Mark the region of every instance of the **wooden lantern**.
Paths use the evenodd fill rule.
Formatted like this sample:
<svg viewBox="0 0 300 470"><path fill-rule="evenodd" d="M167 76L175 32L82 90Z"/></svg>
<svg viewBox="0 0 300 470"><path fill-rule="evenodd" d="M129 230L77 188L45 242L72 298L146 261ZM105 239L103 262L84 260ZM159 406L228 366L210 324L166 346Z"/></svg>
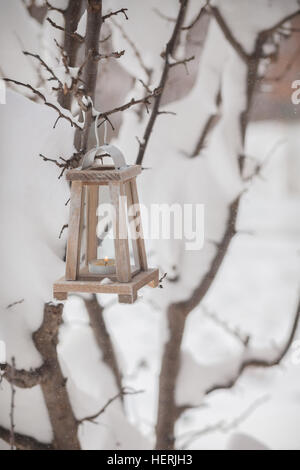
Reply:
<svg viewBox="0 0 300 470"><path fill-rule="evenodd" d="M66 266L65 276L54 284L54 297L58 300L66 300L69 293L79 292L88 293L103 293L118 294L120 303L134 303L137 297L137 291L147 284L153 287L158 287L158 269L148 269L147 260L141 224L136 178L141 172L141 167L137 165L123 167L119 169L111 166L103 166L81 170L75 169L67 172L66 177L71 183L70 212L68 231ZM101 201L101 189L103 185L109 187L110 201L115 211L114 232L115 272L111 274L90 272L89 267L90 263L97 260L98 249L97 226L97 209ZM135 232L131 234L134 265L131 265L129 249L128 228L126 206L128 210L133 205L129 219L131 230ZM83 228L85 224L86 229L85 256L82 264L81 248ZM123 203L127 198L127 204Z"/></svg>

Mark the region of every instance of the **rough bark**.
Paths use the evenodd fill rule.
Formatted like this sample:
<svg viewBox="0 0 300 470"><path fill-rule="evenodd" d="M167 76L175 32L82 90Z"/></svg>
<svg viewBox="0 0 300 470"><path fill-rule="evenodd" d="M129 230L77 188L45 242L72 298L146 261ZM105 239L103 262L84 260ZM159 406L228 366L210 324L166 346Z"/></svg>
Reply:
<svg viewBox="0 0 300 470"><path fill-rule="evenodd" d="M86 64L83 75L83 80L86 93L94 102L96 83L98 71L98 60L95 60L99 53L100 34L101 28L103 22L102 17L102 0L88 0L87 15L87 25L85 41L85 54ZM93 118L92 113L92 108L90 107L86 114L85 126L81 136L81 143L80 147L84 154L87 150L89 135Z"/></svg>
<svg viewBox="0 0 300 470"><path fill-rule="evenodd" d="M68 6L64 13L65 27L64 41L63 48L68 57L68 63L70 67L75 67L76 63L77 55L80 44L72 35L76 30L79 22L83 4L83 0L69 0ZM63 91L59 93L58 98L59 103L66 109L70 109L71 103L71 94L64 94Z"/></svg>
<svg viewBox="0 0 300 470"><path fill-rule="evenodd" d="M46 378L42 381L41 386L53 431L53 448L57 450L79 450L80 446L79 441L77 436L78 424L73 412L66 387L66 380L62 373L57 354L57 350L59 327L62 321L63 304L56 305L50 304L45 304L43 322L41 326L33 335L34 344L41 355L48 371Z"/></svg>

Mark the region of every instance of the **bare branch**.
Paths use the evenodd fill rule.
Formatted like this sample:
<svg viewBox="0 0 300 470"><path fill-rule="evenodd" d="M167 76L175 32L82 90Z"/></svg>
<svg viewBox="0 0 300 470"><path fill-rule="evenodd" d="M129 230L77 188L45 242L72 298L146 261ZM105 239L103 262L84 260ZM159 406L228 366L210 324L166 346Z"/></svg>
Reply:
<svg viewBox="0 0 300 470"><path fill-rule="evenodd" d="M4 81L16 84L17 85L27 88L33 92L33 93L44 101L44 104L50 107L55 110L59 114L59 118L61 118L65 119L70 122L70 123L72 127L74 126L80 130L82 130L80 125L69 116L68 116L61 111L58 106L57 106L53 103L49 102L43 94L38 90L34 88L29 84L26 84L12 79L4 78L3 79Z"/></svg>
<svg viewBox="0 0 300 470"><path fill-rule="evenodd" d="M68 159L64 159L63 157L59 157L59 160L49 158L40 153L39 156L44 160L42 161L48 162L48 161L53 163L58 167L62 169L61 173L59 174L58 179L60 179L63 175L65 171L69 169L76 168L78 165L80 161L82 156L82 152L80 151L81 152L76 152Z"/></svg>
<svg viewBox="0 0 300 470"><path fill-rule="evenodd" d="M111 12L103 16L102 17L102 21L104 22L109 18L113 16L115 16L121 13L121 15L122 13L127 21L129 19L126 13L128 10L128 8L122 8L116 11Z"/></svg>
<svg viewBox="0 0 300 470"><path fill-rule="evenodd" d="M5 373L4 378L10 383L15 385L20 388L26 389L27 388L32 388L36 386L41 384L43 380L46 380L48 372L48 366L46 362L45 364L36 369L32 369L28 370L20 369L21 370L16 369L11 365L7 364Z"/></svg>
<svg viewBox="0 0 300 470"><path fill-rule="evenodd" d="M186 70L187 74L189 74L188 69L186 64L191 61L195 59L195 56L191 56L191 57L181 60L171 63L169 64L170 68L180 65L184 65L184 66Z"/></svg>
<svg viewBox="0 0 300 470"><path fill-rule="evenodd" d="M218 8L210 5L207 5L207 9L214 17L222 31L225 37L229 42L243 61L247 63L248 63L250 56L250 55L246 53L244 49L237 39L236 39L225 21Z"/></svg>
<svg viewBox="0 0 300 470"><path fill-rule="evenodd" d="M175 112L164 110L160 111L159 110L157 114L160 115L171 115L175 116L177 115L176 112Z"/></svg>
<svg viewBox="0 0 300 470"><path fill-rule="evenodd" d="M206 8L209 3L209 1L207 1L205 5L201 8L199 12L194 19L190 24L186 26L182 26L181 30L182 28L183 32L184 30L188 30L192 29L195 25L201 18L206 12Z"/></svg>
<svg viewBox="0 0 300 470"><path fill-rule="evenodd" d="M175 23L176 22L176 18L173 18L168 16L163 13L157 8L153 8L153 11L161 18L169 22Z"/></svg>
<svg viewBox="0 0 300 470"><path fill-rule="evenodd" d="M67 10L65 9L61 9L53 6L53 4L52 6L48 0L46 0L46 5L50 11L55 11L62 14L62 15L66 15L65 14Z"/></svg>
<svg viewBox="0 0 300 470"><path fill-rule="evenodd" d="M276 366L280 364L285 357L288 352L293 341L296 333L299 322L300 316L300 301L299 301L293 321L291 327L290 331L284 345L278 355L271 360L266 360L262 358L253 358L242 360L237 372L233 377L223 383L215 384L205 391L206 395L208 395L218 390L230 389L234 386L241 376L246 369L253 367L268 368Z"/></svg>
<svg viewBox="0 0 300 470"><path fill-rule="evenodd" d="M41 382L41 387L47 408L53 432L53 445L56 450L80 450L80 445L77 434L78 424L73 411L66 386L66 380L63 375L58 359L57 350L59 328L62 322L63 304L56 305L49 303L44 305L44 314L42 323L40 327L33 335L33 341L44 362L48 365L48 371L46 379Z"/></svg>
<svg viewBox="0 0 300 470"><path fill-rule="evenodd" d="M18 450L54 450L53 444L50 444L43 443L29 436L15 432L14 437L15 445ZM0 427L0 439L10 444L10 431L1 426Z"/></svg>
<svg viewBox="0 0 300 470"><path fill-rule="evenodd" d="M202 306L203 312L206 317L212 320L215 324L219 326L227 333L239 341L243 346L247 346L250 340L250 336L245 334L241 334L241 333L238 328L233 329L224 321L220 318L214 313L209 311L205 306Z"/></svg>
<svg viewBox="0 0 300 470"><path fill-rule="evenodd" d="M124 396L125 395L133 395L138 394L143 392L141 391L132 391L125 388L123 388L120 392L110 399L107 402L100 410L100 411L92 415L77 421L79 425L87 421L92 423L94 424L98 424L94 421L102 414L103 414L110 405L111 404L118 399Z"/></svg>
<svg viewBox="0 0 300 470"><path fill-rule="evenodd" d="M155 97L154 102L149 120L145 130L141 144L139 147L138 156L137 154L136 164L142 164L147 146L155 123L159 110L161 99L162 94L167 82L170 68L170 58L173 57L176 47L177 42L185 15L186 10L188 2L188 0L182 0L180 3L180 7L178 13L176 21L171 37L166 46L164 54L164 65L159 85L159 89L161 90L161 93Z"/></svg>
<svg viewBox="0 0 300 470"><path fill-rule="evenodd" d="M41 57L37 54L33 54L29 52L25 51L23 51L23 53L25 56L29 56L34 58L38 60L41 64L52 77L52 78L58 82L61 86L62 87L63 85L59 78L56 76L54 72Z"/></svg>
<svg viewBox="0 0 300 470"><path fill-rule="evenodd" d="M242 413L231 421L227 423L223 420L220 421L213 425L209 425L202 429L197 431L190 431L181 436L177 439L185 439L183 443L180 447L181 449L185 449L194 441L205 435L218 431L226 433L240 425L242 423L256 411L258 407L262 406L269 398L268 394L256 400Z"/></svg>
<svg viewBox="0 0 300 470"><path fill-rule="evenodd" d="M119 58L123 56L125 52L125 50L120 50L122 51L117 52L119 51L112 52L108 54L101 54L99 53L94 55L93 58L95 60L99 60L113 58Z"/></svg>
<svg viewBox="0 0 300 470"><path fill-rule="evenodd" d="M68 32L65 28L58 25L50 18L47 18L47 21L55 28L59 30L64 32L68 35L74 39L76 39L79 43L83 43L85 38L79 34L75 32Z"/></svg>
<svg viewBox="0 0 300 470"><path fill-rule="evenodd" d="M16 301L8 305L7 305L6 309L9 309L19 304L22 304L23 303L25 299L21 299L21 300Z"/></svg>
<svg viewBox="0 0 300 470"><path fill-rule="evenodd" d="M161 90L160 88L156 88L152 93L140 99L135 99L133 98L128 102L121 106L115 108L111 110L99 114L99 118L108 118L106 117L117 112L125 111L131 107L142 103L146 105L150 105L151 104L149 100L156 97L161 94Z"/></svg>

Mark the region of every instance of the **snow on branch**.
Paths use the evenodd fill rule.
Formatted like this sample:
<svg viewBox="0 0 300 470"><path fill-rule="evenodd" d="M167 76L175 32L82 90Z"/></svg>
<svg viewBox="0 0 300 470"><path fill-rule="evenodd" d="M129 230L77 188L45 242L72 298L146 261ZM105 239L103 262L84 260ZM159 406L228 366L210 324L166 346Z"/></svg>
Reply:
<svg viewBox="0 0 300 470"><path fill-rule="evenodd" d="M206 390L205 394L208 395L218 390L231 389L237 382L245 370L252 367L268 368L276 366L280 364L285 357L288 352L293 341L298 327L300 316L300 300L299 300L294 317L291 327L286 340L280 352L272 359L266 359L256 356L250 349L248 343L245 347L244 352L244 357L241 362L238 369L237 373L232 377L226 381L221 383L212 385L209 389Z"/></svg>
<svg viewBox="0 0 300 470"><path fill-rule="evenodd" d="M46 450L55 450L52 444L43 443L29 436L15 432L14 435L14 441L15 447L19 450L41 450L39 451ZM10 444L11 436L11 431L1 426L0 427L0 439Z"/></svg>
<svg viewBox="0 0 300 470"><path fill-rule="evenodd" d="M10 383L15 385L20 388L26 389L27 388L32 388L36 386L41 384L43 380L45 380L47 376L48 370L47 364L43 364L43 365L36 369L25 370L23 369L18 370L12 365L7 364L5 373L4 378Z"/></svg>
<svg viewBox="0 0 300 470"><path fill-rule="evenodd" d="M95 60L99 60L113 58L119 58L123 56L125 52L125 50L120 50L122 51L117 52L119 51L112 52L108 54L103 54L97 53L99 54L94 54L93 59Z"/></svg>
<svg viewBox="0 0 300 470"><path fill-rule="evenodd" d="M218 431L226 433L236 428L247 419L256 411L258 407L262 406L270 397L266 395L261 397L256 400L246 408L246 410L232 420L228 422L221 420L214 424L206 426L199 430L194 431L190 431L178 437L178 441L179 440L183 439L183 442L180 446L181 449L185 449L189 447L192 442L200 438L205 435Z"/></svg>
<svg viewBox="0 0 300 470"><path fill-rule="evenodd" d="M243 61L248 64L252 59L257 58L258 53L261 58L266 57L272 57L274 53L264 55L262 52L262 46L269 37L285 23L300 14L300 9L291 14L279 20L276 24L269 28L261 31L258 35L254 52L250 54L246 53L246 52L241 44L234 35L217 7L212 6L208 3L206 6L206 10L213 15L218 24L222 31L225 37L229 42Z"/></svg>

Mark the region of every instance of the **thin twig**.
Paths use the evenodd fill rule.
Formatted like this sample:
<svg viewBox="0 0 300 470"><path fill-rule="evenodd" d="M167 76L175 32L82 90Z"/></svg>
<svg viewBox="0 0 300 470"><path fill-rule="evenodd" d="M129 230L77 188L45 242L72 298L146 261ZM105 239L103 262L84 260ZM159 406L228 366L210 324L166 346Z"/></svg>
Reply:
<svg viewBox="0 0 300 470"><path fill-rule="evenodd" d="M81 43L83 43L85 38L79 34L75 32L68 32L65 28L58 25L50 18L48 17L46 20L55 28L61 31L65 32L65 34L66 34L74 39L78 40Z"/></svg>
<svg viewBox="0 0 300 470"><path fill-rule="evenodd" d="M59 236L59 239L61 239L63 233L65 229L66 229L70 226L68 224L64 224L61 229Z"/></svg>
<svg viewBox="0 0 300 470"><path fill-rule="evenodd" d="M22 304L24 301L24 299L23 299L16 301L8 305L7 305L6 309L9 309L19 304Z"/></svg>
<svg viewBox="0 0 300 470"><path fill-rule="evenodd" d="M159 89L161 90L161 93L155 97L150 117L148 123L144 132L143 138L140 144L138 154L136 160L136 164L142 164L148 143L158 114L161 100L161 97L166 85L168 79L170 68L170 58L173 57L181 30L182 24L184 20L186 10L188 2L188 0L183 0L180 2L180 6L175 24L171 37L167 44L163 55L164 61L164 65L159 85Z"/></svg>
<svg viewBox="0 0 300 470"><path fill-rule="evenodd" d="M66 9L62 9L57 7L55 7L51 4L50 3L48 0L46 0L46 5L50 11L55 11L62 14L62 15L66 15L65 14L67 10Z"/></svg>
<svg viewBox="0 0 300 470"><path fill-rule="evenodd" d="M107 19L117 15L121 13L121 15L122 13L127 21L129 19L126 13L128 10L128 8L122 8L116 11L113 11L103 16L102 15L102 20L104 23Z"/></svg>
<svg viewBox="0 0 300 470"><path fill-rule="evenodd" d="M100 410L100 411L90 416L84 418L80 420L77 421L79 425L86 421L90 422L94 424L98 424L95 421L100 415L104 413L111 403L112 403L118 399L125 395L135 395L141 393L143 393L143 391L136 391L132 390L132 391L125 388L121 388L123 389L117 394L107 401L107 402Z"/></svg>
<svg viewBox="0 0 300 470"><path fill-rule="evenodd" d="M57 106L53 103L47 101L46 97L38 90L33 87L29 84L26 84L13 79L3 78L4 81L11 83L27 88L33 92L33 93L44 101L44 104L50 107L56 111L58 112L60 118L67 119L65 120L69 121L72 127L74 126L80 130L82 130L81 126L75 121L70 117L66 115L60 110L58 106Z"/></svg>

